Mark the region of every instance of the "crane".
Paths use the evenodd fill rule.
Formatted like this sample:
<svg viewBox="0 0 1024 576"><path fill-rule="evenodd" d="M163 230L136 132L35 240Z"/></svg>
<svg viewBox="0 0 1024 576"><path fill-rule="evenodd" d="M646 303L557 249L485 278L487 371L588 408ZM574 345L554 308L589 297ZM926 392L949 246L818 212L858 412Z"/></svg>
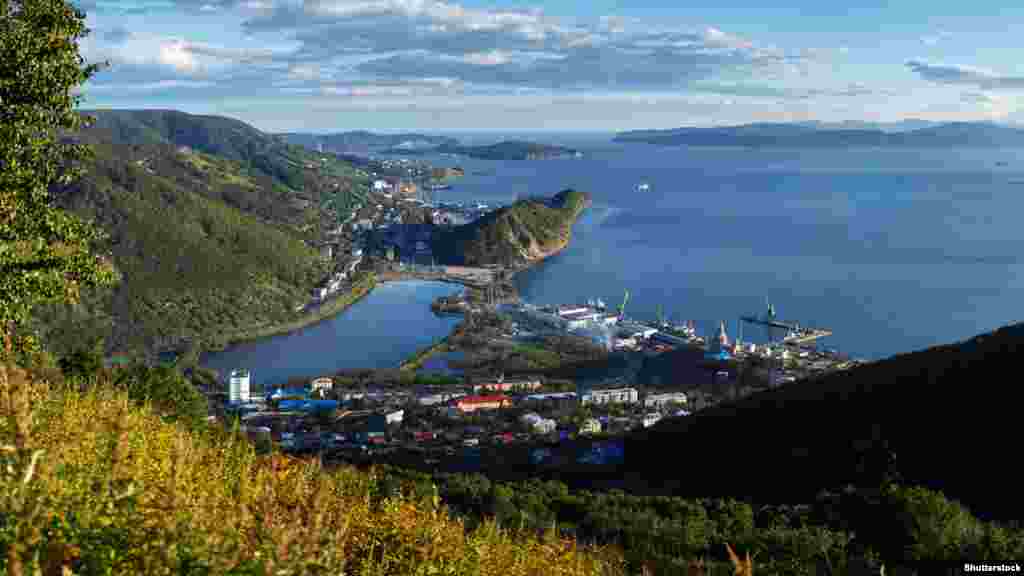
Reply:
<svg viewBox="0 0 1024 576"><path fill-rule="evenodd" d="M624 309L629 299L629 293L627 288L624 294L624 298L622 303L619 307L619 316L624 318Z"/></svg>

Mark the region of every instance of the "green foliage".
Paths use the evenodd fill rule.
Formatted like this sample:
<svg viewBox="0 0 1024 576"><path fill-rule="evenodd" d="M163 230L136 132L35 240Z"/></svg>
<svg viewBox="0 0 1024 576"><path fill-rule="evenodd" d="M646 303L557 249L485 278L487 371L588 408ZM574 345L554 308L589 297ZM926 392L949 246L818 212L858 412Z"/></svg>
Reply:
<svg viewBox="0 0 1024 576"><path fill-rule="evenodd" d="M208 407L206 399L176 368L168 366L158 366L154 367L138 364L119 370L114 374L113 385L117 388L125 391L132 400L141 404L150 404L156 412L163 415L172 421L179 421L194 427L203 423L208 413Z"/></svg>
<svg viewBox="0 0 1024 576"><path fill-rule="evenodd" d="M533 199L517 201L511 206L494 211L471 223L440 231L434 241L435 253L440 261L471 265L502 264L509 265L535 258L542 252L546 253L560 249L568 242L572 225L589 200L584 193L566 189L547 201Z"/></svg>
<svg viewBox="0 0 1024 576"><path fill-rule="evenodd" d="M46 302L75 302L83 288L114 283L116 275L106 259L96 257L93 250L102 238L90 224L52 206L48 191L50 184L71 181L77 176L74 166L62 172L59 159L78 160L88 155L86 147L60 140L60 131L76 131L84 121L74 110L79 98L71 92L95 73L99 67L84 64L78 52L78 41L86 35L84 15L62 0L24 0L0 3L0 329L6 342L5 351L15 344L19 349L32 348L32 342L24 326L34 305Z"/></svg>

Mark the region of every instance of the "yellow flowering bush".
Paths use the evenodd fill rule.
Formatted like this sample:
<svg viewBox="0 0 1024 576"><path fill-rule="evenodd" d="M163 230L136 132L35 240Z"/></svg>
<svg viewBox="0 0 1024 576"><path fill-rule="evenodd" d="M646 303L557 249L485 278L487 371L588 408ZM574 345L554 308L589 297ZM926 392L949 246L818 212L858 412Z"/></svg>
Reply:
<svg viewBox="0 0 1024 576"><path fill-rule="evenodd" d="M246 440L226 433L194 431L161 418L151 407L134 404L125 393L101 384L87 392L58 390L16 368L0 365L0 439L3 489L0 504L0 567L10 574L184 574L521 575L583 575L624 573L621 557L609 548L582 549L555 534L540 538L510 534L489 521L470 532L435 502L418 502L406 497L373 499L374 474L347 468L326 472L315 462L274 455L258 456Z"/></svg>

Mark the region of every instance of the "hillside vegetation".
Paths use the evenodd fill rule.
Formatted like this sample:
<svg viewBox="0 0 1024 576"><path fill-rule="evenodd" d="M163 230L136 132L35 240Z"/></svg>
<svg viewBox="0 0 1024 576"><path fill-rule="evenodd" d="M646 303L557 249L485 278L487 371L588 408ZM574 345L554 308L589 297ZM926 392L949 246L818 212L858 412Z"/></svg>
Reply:
<svg viewBox="0 0 1024 576"><path fill-rule="evenodd" d="M440 230L434 239L435 253L442 262L475 266L492 264L519 265L548 257L564 248L569 242L572 225L580 214L590 203L589 195L570 189L557 194L549 200L535 199L519 200L510 206L498 209L473 222L447 230Z"/></svg>
<svg viewBox="0 0 1024 576"><path fill-rule="evenodd" d="M551 532L545 538L511 533L488 521L468 533L430 494L383 495L375 475L344 468L327 474L315 464L274 456L257 456L248 442L231 434L169 422L152 408L134 403L127 394L108 385L103 378L85 392L71 391L29 378L25 371L0 366L0 401L4 418L0 424L0 443L4 448L0 525L0 568L8 573L61 573L61 565L77 574L322 574L579 575L622 574L621 564L609 550L585 550Z"/></svg>
<svg viewBox="0 0 1024 576"><path fill-rule="evenodd" d="M321 162L306 152L297 153L247 125L229 119L156 111L101 112L96 127L82 132L79 138L91 145L95 155L84 164L85 177L72 185L50 189L59 206L95 221L110 237L109 250L124 280L111 292L86 293L78 306L55 305L37 309L34 319L48 346L57 353L67 352L100 335L107 338L110 350L150 353L190 342L215 341L226 335L295 319L294 307L307 301L309 291L328 271L308 243L317 239L323 227L337 221L331 206L346 206L359 199L352 190L360 184L351 167L337 160Z"/></svg>
<svg viewBox="0 0 1024 576"><path fill-rule="evenodd" d="M652 428L627 439L628 465L617 473L631 489L644 492L702 496L746 494L761 501L804 501L820 489L853 484L869 485L886 476L941 491L983 517L1017 520L1024 516L1016 474L1009 472L1013 452L1007 443L1019 435L1018 410L1021 393L1014 380L1024 339L1024 324L1016 324L962 342L901 355L814 380L802 381L701 411L689 417L667 419ZM702 474L664 475L663 461L668 452L682 455L688 462L699 463ZM749 470L780 470L754 484L744 478Z"/></svg>

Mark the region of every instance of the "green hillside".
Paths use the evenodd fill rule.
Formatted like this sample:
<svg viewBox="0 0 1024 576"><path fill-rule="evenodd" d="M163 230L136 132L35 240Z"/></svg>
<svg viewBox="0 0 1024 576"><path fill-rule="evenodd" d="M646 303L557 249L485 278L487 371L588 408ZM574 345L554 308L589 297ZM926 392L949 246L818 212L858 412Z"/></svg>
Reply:
<svg viewBox="0 0 1024 576"><path fill-rule="evenodd" d="M1018 432L1020 390L1016 385L1020 349L1024 349L1024 324L1017 324L962 342L901 355L810 381L801 381L681 418L668 419L627 440L628 466L614 474L636 490L698 496L746 494L764 501L804 501L818 490L852 483L870 485L885 475L902 477L906 483L926 486L958 500L986 518L1019 519L1024 511L1019 497L1018 474L1008 472ZM699 465L700 473L665 474L663 462L665 452L684 455L687 462ZM779 471L755 482L748 481L750 471Z"/></svg>
<svg viewBox="0 0 1024 576"><path fill-rule="evenodd" d="M235 333L293 319L295 306L306 301L309 290L327 271L308 243L319 238L325 226L337 224L338 211L358 200L361 183L354 169L345 163L287 147L246 125L229 119L156 111L130 112L100 113L97 125L78 136L93 146L94 158L87 163L85 178L70 187L51 191L59 205L93 219L110 235L110 250L124 280L111 294L87 294L86 302L74 308L50 307L37 311L38 326L55 352L69 349L95 335L106 335L110 349L155 351L198 340L210 341L227 332ZM270 159L280 167L293 155L302 167L289 180L245 162L258 158Z"/></svg>
<svg viewBox="0 0 1024 576"><path fill-rule="evenodd" d="M435 253L440 261L475 266L491 264L520 264L544 257L563 248L569 241L572 225L578 216L590 203L588 194L569 189L561 192L550 199L533 199L519 200L510 206L496 210L471 223L438 232L434 241Z"/></svg>

